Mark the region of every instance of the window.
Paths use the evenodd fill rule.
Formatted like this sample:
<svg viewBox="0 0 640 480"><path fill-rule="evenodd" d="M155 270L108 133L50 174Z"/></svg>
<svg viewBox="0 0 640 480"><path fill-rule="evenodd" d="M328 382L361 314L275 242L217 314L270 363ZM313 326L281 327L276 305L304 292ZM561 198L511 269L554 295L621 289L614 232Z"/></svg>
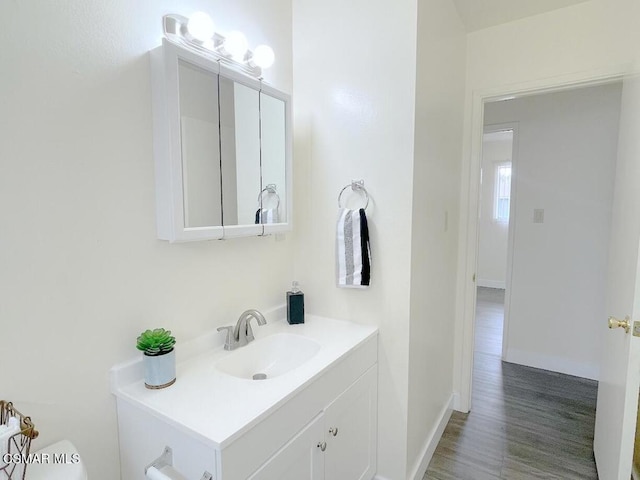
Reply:
<svg viewBox="0 0 640 480"><path fill-rule="evenodd" d="M496 163L495 188L494 217L495 221L504 222L509 222L510 204L511 178L512 172L512 166L511 162Z"/></svg>

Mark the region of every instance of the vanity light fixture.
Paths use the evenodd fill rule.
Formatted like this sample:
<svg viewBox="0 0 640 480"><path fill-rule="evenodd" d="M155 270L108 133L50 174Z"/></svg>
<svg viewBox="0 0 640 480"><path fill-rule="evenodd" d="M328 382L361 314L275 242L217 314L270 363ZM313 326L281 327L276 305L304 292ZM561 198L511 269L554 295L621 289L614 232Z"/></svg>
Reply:
<svg viewBox="0 0 640 480"><path fill-rule="evenodd" d="M209 15L203 12L196 12L188 19L187 26L187 31L193 38L201 43L204 43L212 39L215 32L215 26L213 21Z"/></svg>
<svg viewBox="0 0 640 480"><path fill-rule="evenodd" d="M274 62L275 56L270 46L260 45L253 51L248 48L248 42L244 34L235 30L224 36L215 31L214 23L210 16L203 12L197 12L188 18L177 14L168 14L163 17L163 24L165 37L172 42L188 48L203 56L208 57L255 77L261 78L263 69L269 68Z"/></svg>
<svg viewBox="0 0 640 480"><path fill-rule="evenodd" d="M253 56L249 58L249 64L264 69L269 68L273 64L275 59L275 55L272 48L266 45L260 45L256 47L253 53Z"/></svg>
<svg viewBox="0 0 640 480"><path fill-rule="evenodd" d="M224 55L229 56L235 60L240 62L244 61L246 55L248 50L248 42L244 34L238 31L233 31L228 34L219 48L219 51Z"/></svg>

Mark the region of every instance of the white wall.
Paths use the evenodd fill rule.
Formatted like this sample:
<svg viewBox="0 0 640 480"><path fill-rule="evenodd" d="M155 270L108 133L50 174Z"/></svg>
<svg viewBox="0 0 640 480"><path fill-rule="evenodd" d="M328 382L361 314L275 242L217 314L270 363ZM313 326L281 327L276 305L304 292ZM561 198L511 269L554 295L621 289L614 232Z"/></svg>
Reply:
<svg viewBox="0 0 640 480"><path fill-rule="evenodd" d="M453 332L450 327L454 320L457 249L460 163L462 148L466 35L453 3L449 0L438 0L418 3L418 34L414 172L413 177L413 216L411 228L411 308L410 313L409 378L408 465L411 478L421 479L432 451L439 439L435 430L440 421L446 422L452 393L453 359Z"/></svg>
<svg viewBox="0 0 640 480"><path fill-rule="evenodd" d="M406 478L407 451L408 357L411 242L411 215L415 93L416 26L417 4L415 0L387 1L293 0L295 197L296 277L300 280L310 312L379 326L379 386L378 475L390 479ZM338 192L353 179L363 179L371 199L367 212L370 223L372 254L371 288L365 290L336 289L334 250Z"/></svg>
<svg viewBox="0 0 640 480"><path fill-rule="evenodd" d="M527 97L516 100L491 103L485 106L485 122L489 124L518 122L518 153L514 169L515 197L511 220L514 224L513 260L511 275L506 361L596 379L599 371L601 328L606 317L605 306L606 274L620 111L621 83L608 85ZM544 209L544 223L533 223L533 209Z"/></svg>
<svg viewBox="0 0 640 480"><path fill-rule="evenodd" d="M156 239L151 121L150 71L147 51L160 43L162 14L173 12L188 15L201 8L214 16L223 31L234 27L245 31L252 44L272 43L278 58L268 79L285 90L291 90L291 12L288 0L249 1L191 0L177 4L167 1L104 1L70 0L50 2L29 0L0 3L0 15L7 20L0 33L4 66L0 83L0 140L3 150L0 162L0 293L2 397L14 401L19 410L31 415L41 435L33 444L36 449L65 437L75 442L85 460L91 480L119 479L115 402L108 390L108 369L114 364L138 355L134 341L141 330L159 325L171 328L180 343L216 326L232 323L245 307L267 308L282 303L292 275L291 238L278 242L272 237L173 245Z"/></svg>
<svg viewBox="0 0 640 480"><path fill-rule="evenodd" d="M635 17L631 14L635 0L592 0L583 3L490 28L470 33L468 37L468 52L467 91L531 81L542 78L559 78L564 75L582 72L586 75L611 67L626 65L632 61L630 49L635 33Z"/></svg>
<svg viewBox="0 0 640 480"><path fill-rule="evenodd" d="M480 113L474 110L474 96L506 92L591 78L598 75L625 71L632 60L637 31L636 24L638 4L635 0L592 0L581 4L471 33L467 38L467 67L465 121L462 176L458 286L456 318L455 387L463 399L467 397L472 345L472 292L476 289L471 276L467 274L469 265L475 265L476 258L467 247L467 238L476 238L477 231L470 219L478 213L467 209L478 195L476 175L479 171L479 156L471 150L474 140L472 119ZM464 401L460 408L465 408Z"/></svg>
<svg viewBox="0 0 640 480"><path fill-rule="evenodd" d="M479 224L477 282L479 286L504 289L506 285L507 255L507 248L509 223L494 220L495 184L495 172L496 164L512 160L512 152L513 134L509 132L500 132L484 134L482 152L482 179Z"/></svg>
<svg viewBox="0 0 640 480"><path fill-rule="evenodd" d="M455 285L459 167L461 147L465 60L465 33L451 0L440 0L426 3L370 1L353 2L294 0L294 79L296 187L298 206L296 221L296 276L302 280L310 311L380 326L379 389L378 477L392 479L412 478L424 465L420 465L439 420L446 414L452 393L453 336L446 317L453 321ZM363 292L335 288L334 249L337 193L353 179L363 179L372 199L367 212L370 221L372 252L372 286Z"/></svg>

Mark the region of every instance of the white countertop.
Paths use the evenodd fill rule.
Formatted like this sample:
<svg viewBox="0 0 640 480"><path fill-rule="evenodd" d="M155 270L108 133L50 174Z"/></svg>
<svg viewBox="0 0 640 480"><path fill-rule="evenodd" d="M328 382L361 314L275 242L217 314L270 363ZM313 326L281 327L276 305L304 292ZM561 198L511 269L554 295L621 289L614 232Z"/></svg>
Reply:
<svg viewBox="0 0 640 480"><path fill-rule="evenodd" d="M177 380L175 384L162 390L153 390L145 388L142 376L142 358L115 366L111 371L111 390L116 397L139 407L184 431L217 448L222 448L267 416L317 377L335 362L377 333L377 328L329 318L306 315L304 324L290 325L285 320L271 321L267 315L268 324L261 327L252 324L256 340L277 333L289 333L301 335L314 340L321 345L318 353L300 366L280 376L267 380L257 381L238 378L222 373L215 368L216 362L237 351L229 352L224 350L220 340L225 334L208 334L185 345L186 354L180 355L181 344L176 344L177 364Z"/></svg>

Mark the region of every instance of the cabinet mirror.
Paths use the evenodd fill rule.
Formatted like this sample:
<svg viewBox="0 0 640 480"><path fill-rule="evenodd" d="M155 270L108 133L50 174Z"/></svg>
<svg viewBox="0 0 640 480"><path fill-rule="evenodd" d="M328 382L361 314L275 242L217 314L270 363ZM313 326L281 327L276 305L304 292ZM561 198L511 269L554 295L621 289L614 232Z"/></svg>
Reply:
<svg viewBox="0 0 640 480"><path fill-rule="evenodd" d="M287 222L287 181L286 176L287 172L286 157L287 159L286 105L284 100L268 93L263 89L260 93L261 138L262 194L260 198L262 211L259 220L264 224Z"/></svg>
<svg viewBox="0 0 640 480"><path fill-rule="evenodd" d="M194 53L165 39L162 46L151 52L154 119L154 153L156 164L156 185L158 238L176 242L215 239L252 235L263 235L291 229L291 175L290 96L256 79L231 69L210 58Z"/></svg>
<svg viewBox="0 0 640 480"><path fill-rule="evenodd" d="M220 142L219 130L220 116L218 110L218 75L201 69L179 59L178 65L180 120L180 134L184 211L184 228L198 228L212 226L222 226L220 156L219 146Z"/></svg>

